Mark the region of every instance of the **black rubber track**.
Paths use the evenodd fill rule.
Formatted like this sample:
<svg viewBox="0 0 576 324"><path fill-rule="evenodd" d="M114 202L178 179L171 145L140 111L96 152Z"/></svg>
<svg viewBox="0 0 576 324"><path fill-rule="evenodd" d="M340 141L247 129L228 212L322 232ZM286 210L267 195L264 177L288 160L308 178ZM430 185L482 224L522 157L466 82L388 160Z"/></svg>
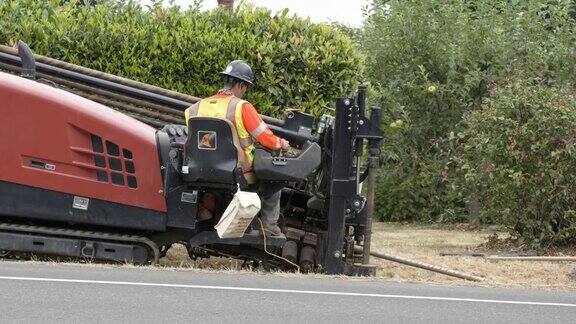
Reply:
<svg viewBox="0 0 576 324"><path fill-rule="evenodd" d="M20 232L34 234L43 234L52 236L56 236L68 238L86 238L107 241L138 243L144 245L153 252L154 257L152 263L153 264L157 264L160 257L160 253L157 244L147 238L139 236L118 234L102 232L75 230L71 229L57 228L9 223L0 223L0 231Z"/></svg>

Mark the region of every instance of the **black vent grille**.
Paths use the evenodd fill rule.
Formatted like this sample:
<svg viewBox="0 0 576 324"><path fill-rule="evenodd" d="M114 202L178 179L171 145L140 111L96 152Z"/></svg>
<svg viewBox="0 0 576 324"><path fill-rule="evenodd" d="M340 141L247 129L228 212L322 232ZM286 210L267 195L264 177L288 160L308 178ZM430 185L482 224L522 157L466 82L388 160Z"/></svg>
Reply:
<svg viewBox="0 0 576 324"><path fill-rule="evenodd" d="M133 155L132 151L126 148L122 148L117 144L108 140L103 140L99 135L91 134L91 139L94 162L94 164L98 169L96 172L96 179L100 182L107 182L111 181L112 184L119 186L127 186L133 189L137 188L136 168L133 159Z"/></svg>

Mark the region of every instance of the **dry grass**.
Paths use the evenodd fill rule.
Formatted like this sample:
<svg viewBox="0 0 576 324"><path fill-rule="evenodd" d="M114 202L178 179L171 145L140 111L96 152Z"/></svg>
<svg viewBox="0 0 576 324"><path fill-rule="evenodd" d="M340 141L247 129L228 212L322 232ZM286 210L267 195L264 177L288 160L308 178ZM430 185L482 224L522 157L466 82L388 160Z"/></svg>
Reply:
<svg viewBox="0 0 576 324"><path fill-rule="evenodd" d="M400 256L423 262L441 266L486 278L484 283L474 283L380 259L372 258L372 263L378 266L377 280L408 282L471 284L487 286L518 286L549 289L576 289L576 264L568 262L501 261L493 261L478 257L462 256L440 256L439 252L464 252L481 251L489 254L507 251L486 251L484 247L488 237L496 233L502 237L506 236L491 229L465 230L458 227L445 227L430 225L410 225L387 223L375 223L372 247L373 251ZM239 271L242 264L237 260L222 258L213 258L206 260L193 261L188 258L185 247L176 244L161 261L160 266L181 269L198 269L222 271Z"/></svg>
<svg viewBox="0 0 576 324"><path fill-rule="evenodd" d="M240 270L242 263L241 261L229 258L212 258L194 261L189 258L186 247L180 244L175 244L167 253L166 257L160 259L160 266L169 268L188 269L196 269L219 270L227 271L230 270Z"/></svg>
<svg viewBox="0 0 576 324"><path fill-rule="evenodd" d="M520 286L536 288L565 289L576 289L576 281L574 277L576 263L567 262L501 261L494 261L479 257L461 256L440 256L439 252L465 252L480 251L489 254L498 252L480 248L495 231L486 229L469 231L453 228L449 229L436 226L425 226L378 223L374 224L373 251L406 257L420 261L446 267L486 278L485 282L480 285L501 286ZM378 277L387 280L420 282L451 283L463 283L463 280L387 261L373 258L372 262L378 266Z"/></svg>

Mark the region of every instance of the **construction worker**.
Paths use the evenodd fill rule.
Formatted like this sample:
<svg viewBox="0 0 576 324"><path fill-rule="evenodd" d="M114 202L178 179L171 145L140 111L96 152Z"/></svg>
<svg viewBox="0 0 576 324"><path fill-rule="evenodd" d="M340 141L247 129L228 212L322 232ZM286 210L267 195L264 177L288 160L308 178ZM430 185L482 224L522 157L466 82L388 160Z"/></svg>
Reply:
<svg viewBox="0 0 576 324"><path fill-rule="evenodd" d="M223 76L224 87L214 95L199 101L185 111L186 122L193 117L211 117L228 119L235 128L240 141L240 145L244 151L244 160L240 164L243 170L245 179L251 184L255 184L257 180L254 176L252 167L254 156L254 140L266 148L273 151L290 148L289 142L274 135L251 103L242 99L249 86L253 85L253 73L251 67L246 63L240 60L236 60L229 63L225 70L219 73ZM261 200L261 208L260 215L266 235L284 237L277 223L280 215L280 199L282 187L277 184L264 181L259 181L257 192Z"/></svg>

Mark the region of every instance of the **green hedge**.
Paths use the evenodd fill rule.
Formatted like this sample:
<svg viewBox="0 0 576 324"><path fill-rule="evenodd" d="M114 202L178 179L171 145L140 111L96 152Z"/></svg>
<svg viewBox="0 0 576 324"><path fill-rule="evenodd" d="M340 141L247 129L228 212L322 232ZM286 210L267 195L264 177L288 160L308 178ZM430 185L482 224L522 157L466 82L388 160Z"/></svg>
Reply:
<svg viewBox="0 0 576 324"><path fill-rule="evenodd" d="M464 171L465 187L477 189L482 218L506 225L512 234L523 243L531 247L545 247L551 244L576 244L576 99L573 86L564 84L551 86L538 79L511 83L495 90L494 95L485 101L482 109L470 113L463 119L467 129L459 134L460 148L457 160L460 168Z"/></svg>
<svg viewBox="0 0 576 324"><path fill-rule="evenodd" d="M83 1L37 0L2 0L0 4L0 43L11 45L19 39L26 41L36 53L197 96L210 95L220 87L220 79L217 73L232 59L244 59L254 67L257 86L247 96L263 113L278 114L281 108L301 108L310 113L321 114L326 106L332 104L334 97L343 95L355 87L361 74L361 58L348 37L331 27L288 15L287 10L274 15L265 9L243 6L233 14L219 9L202 13L196 5L184 10L174 6L165 7L158 3L146 9L132 1L105 0L95 1L98 5L85 5Z"/></svg>

